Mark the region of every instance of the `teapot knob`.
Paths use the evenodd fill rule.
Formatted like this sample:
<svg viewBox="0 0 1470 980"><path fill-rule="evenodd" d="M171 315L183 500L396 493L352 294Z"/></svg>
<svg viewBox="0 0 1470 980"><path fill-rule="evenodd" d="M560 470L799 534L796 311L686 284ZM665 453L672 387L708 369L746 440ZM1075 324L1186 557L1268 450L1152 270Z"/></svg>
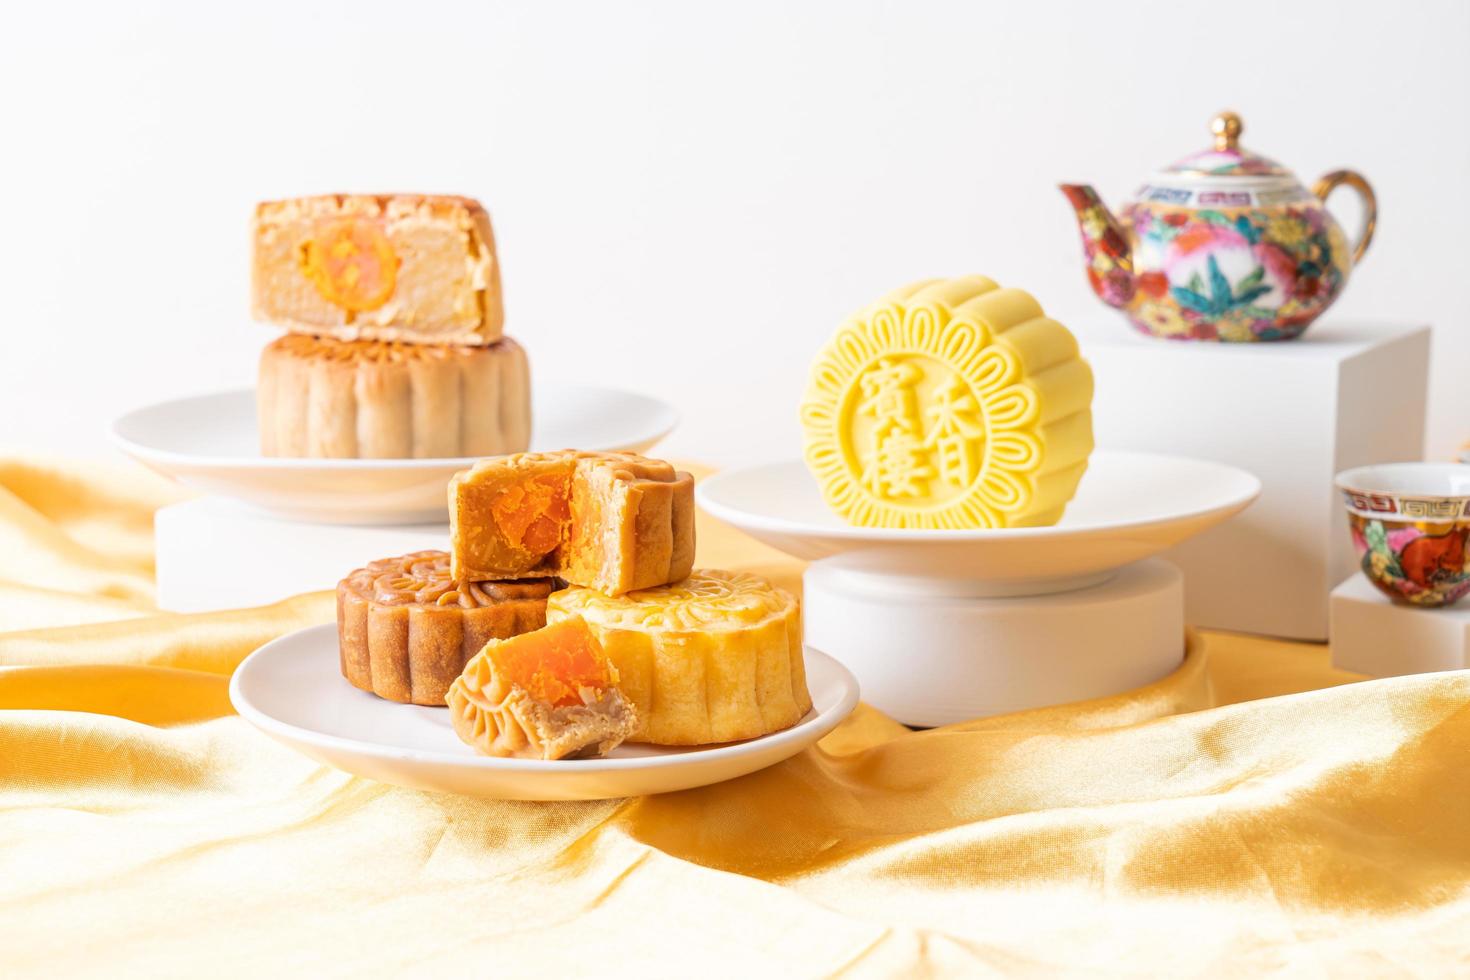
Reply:
<svg viewBox="0 0 1470 980"><path fill-rule="evenodd" d="M1211 129L1215 137L1215 150L1222 152L1237 150L1239 137L1243 129L1243 124L1239 114L1228 110L1220 113L1212 120Z"/></svg>

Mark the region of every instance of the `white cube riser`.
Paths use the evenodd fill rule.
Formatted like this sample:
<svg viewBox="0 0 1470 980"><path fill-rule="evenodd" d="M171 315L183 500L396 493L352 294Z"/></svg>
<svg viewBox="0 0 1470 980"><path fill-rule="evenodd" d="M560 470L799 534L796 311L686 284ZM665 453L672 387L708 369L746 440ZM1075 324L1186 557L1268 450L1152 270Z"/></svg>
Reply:
<svg viewBox="0 0 1470 980"><path fill-rule="evenodd" d="M1378 677L1470 668L1470 601L1440 609L1427 609L1394 603L1361 574L1356 574L1341 583L1331 595L1331 654L1334 667Z"/></svg>
<svg viewBox="0 0 1470 980"><path fill-rule="evenodd" d="M1102 584L1069 592L1001 598L934 596L891 588L894 580L846 572L824 561L811 564L803 577L805 642L843 662L857 676L864 700L907 725L938 726L991 715L1111 695L1156 681L1178 667L1184 651L1183 577L1173 565L1154 559L1127 566Z"/></svg>
<svg viewBox="0 0 1470 980"><path fill-rule="evenodd" d="M347 573L373 560L428 549L445 549L448 545L448 524L364 526L319 524L272 518L219 498L203 497L159 509L155 517L157 601L161 609L179 612L199 612L264 605L306 592L333 588Z"/></svg>
<svg viewBox="0 0 1470 980"><path fill-rule="evenodd" d="M1241 515L1166 554L1186 573L1186 612L1192 625L1309 640L1328 638L1328 598L1331 588L1356 568L1343 506L1331 483L1337 471L1369 463L1420 459L1423 451L1430 332L1426 326L1318 324L1294 342L1245 344L1161 341L1134 335L1123 322L1092 325L1080 335L1097 380L1093 422L1099 447L1165 452L1216 460L1248 469L1264 482L1261 498Z"/></svg>

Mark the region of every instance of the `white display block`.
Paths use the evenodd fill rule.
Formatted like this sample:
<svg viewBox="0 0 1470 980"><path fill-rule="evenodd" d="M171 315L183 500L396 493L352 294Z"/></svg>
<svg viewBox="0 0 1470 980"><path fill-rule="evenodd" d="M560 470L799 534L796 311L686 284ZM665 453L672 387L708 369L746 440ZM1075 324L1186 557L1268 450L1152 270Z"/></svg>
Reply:
<svg viewBox="0 0 1470 980"><path fill-rule="evenodd" d="M1297 341L1270 343L1221 343L1160 340L1139 335L1120 320L1107 320L1078 332L1095 374L1094 425L1098 447L1176 453L1232 464L1256 474L1264 482L1261 498L1243 514L1172 549L1165 555L1185 572L1187 616L1192 625L1311 640L1327 639L1329 591L1356 568L1344 510L1331 482L1338 471L1371 463L1419 460L1423 452L1430 332L1427 326L1320 322Z"/></svg>
<svg viewBox="0 0 1470 980"><path fill-rule="evenodd" d="M1023 596L970 596L931 591L925 580L857 572L828 560L810 564L803 579L803 613L806 644L843 662L858 679L865 700L898 721L914 726L936 726L1009 712L1112 695L1159 680L1178 667L1184 654L1183 575L1167 562L1151 558L1122 568L1100 584L1075 590Z"/></svg>
<svg viewBox="0 0 1470 980"><path fill-rule="evenodd" d="M157 601L161 609L180 612L196 612L264 605L304 592L331 589L349 572L373 560L431 548L448 548L448 524L360 526L319 524L271 518L221 498L203 497L158 509L155 518Z"/></svg>
<svg viewBox="0 0 1470 980"><path fill-rule="evenodd" d="M1331 594L1331 653L1333 665L1340 669L1379 677L1470 668L1470 602L1436 609L1420 608L1394 603L1361 574L1355 574L1336 587Z"/></svg>

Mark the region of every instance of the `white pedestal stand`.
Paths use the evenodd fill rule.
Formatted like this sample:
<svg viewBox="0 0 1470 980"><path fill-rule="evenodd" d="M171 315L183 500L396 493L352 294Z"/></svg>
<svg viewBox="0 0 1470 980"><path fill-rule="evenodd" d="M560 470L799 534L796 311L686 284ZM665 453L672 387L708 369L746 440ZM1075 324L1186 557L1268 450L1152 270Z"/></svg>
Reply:
<svg viewBox="0 0 1470 980"><path fill-rule="evenodd" d="M203 497L159 509L155 518L157 601L161 609L180 612L199 612L268 604L300 593L333 588L347 573L373 560L430 548L448 548L448 524L419 524L360 526L324 524L272 518L218 497Z"/></svg>
<svg viewBox="0 0 1470 980"><path fill-rule="evenodd" d="M911 579L849 570L838 557L813 563L806 571L803 584L806 643L819 650L837 653L857 677L866 700L892 717L908 725L937 726L985 716L1119 693L1160 679L1179 666L1184 652L1183 577L1176 567L1155 558L1126 566L1098 585L1040 595L999 596L952 591L969 583L940 579Z"/></svg>
<svg viewBox="0 0 1470 980"><path fill-rule="evenodd" d="M1331 483L1340 470L1369 463L1416 460L1422 458L1430 329L1417 325L1321 323L1292 342L1244 344L1163 341L1139 336L1119 320L1093 323L1080 334L1084 355L1092 362L1097 384L1093 412L1099 447L1176 453L1233 464L1258 475L1264 486L1260 500L1242 517L1181 544L1165 555L1185 572L1188 621L1195 625L1314 640L1328 637L1328 591L1357 568L1342 508Z"/></svg>
<svg viewBox="0 0 1470 980"><path fill-rule="evenodd" d="M702 482L695 491L703 509L774 547L810 562L803 581L806 644L843 662L857 677L865 700L908 725L935 726L1001 713L1116 694L1160 679L1181 664L1185 645L1183 578L1178 569L1154 556L1242 511L1258 495L1261 483L1248 473L1222 464L1139 453L1097 452L1062 522L1050 527L924 531L849 526L833 515L800 460L724 471Z"/></svg>
<svg viewBox="0 0 1470 980"><path fill-rule="evenodd" d="M1377 677L1470 668L1470 602L1433 610L1395 604L1358 572L1342 582L1331 594L1331 654L1334 667Z"/></svg>

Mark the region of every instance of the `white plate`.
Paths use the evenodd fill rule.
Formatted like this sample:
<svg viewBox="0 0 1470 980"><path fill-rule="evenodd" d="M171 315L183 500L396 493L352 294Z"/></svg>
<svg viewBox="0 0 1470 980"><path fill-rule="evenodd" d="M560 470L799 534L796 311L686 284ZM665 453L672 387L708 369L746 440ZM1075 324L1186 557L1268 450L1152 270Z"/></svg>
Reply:
<svg viewBox="0 0 1470 980"><path fill-rule="evenodd" d="M1126 564L1150 557L1232 516L1260 494L1261 482L1252 474L1224 464L1164 455L1097 451L1061 523L1051 527L954 531L859 528L848 525L828 509L812 476L800 460L719 472L696 486L699 502L708 512L784 552L806 560L829 558L854 571L937 580L963 580L971 593L1002 594L1047 591L1038 584L1051 582L1056 589L1076 587Z"/></svg>
<svg viewBox="0 0 1470 980"><path fill-rule="evenodd" d="M456 737L447 709L391 703L352 687L340 674L336 626L329 624L300 630L260 647L239 666L230 683L231 702L245 719L269 735L315 759L358 775L414 788L496 798L535 800L603 799L668 792L711 784L754 772L795 755L830 732L858 704L858 686L850 672L828 656L807 648L804 659L815 708L793 728L749 741L708 747L676 748L636 745L619 747L606 759L553 761L490 758L479 755Z"/></svg>
<svg viewBox="0 0 1470 980"><path fill-rule="evenodd" d="M337 524L391 524L446 521L446 485L453 474L475 462L472 458L344 460L263 457L259 451L254 390L241 389L159 403L129 412L113 422L110 432L115 445L147 466L186 485L235 500L280 518ZM671 406L654 398L617 389L534 385L532 449L647 450L676 426L679 417Z"/></svg>

